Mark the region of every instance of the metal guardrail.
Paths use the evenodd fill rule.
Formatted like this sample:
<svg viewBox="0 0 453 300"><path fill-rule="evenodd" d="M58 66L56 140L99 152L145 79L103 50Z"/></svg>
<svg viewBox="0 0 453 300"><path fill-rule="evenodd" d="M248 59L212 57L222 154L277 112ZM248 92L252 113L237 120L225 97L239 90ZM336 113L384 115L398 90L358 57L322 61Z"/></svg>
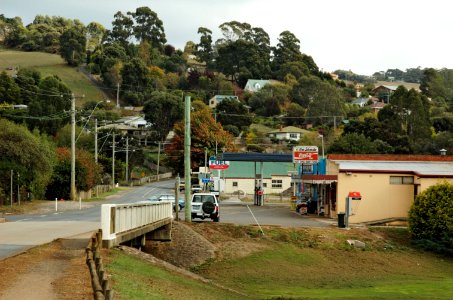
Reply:
<svg viewBox="0 0 453 300"><path fill-rule="evenodd" d="M103 241L109 243L113 242L120 235L148 225L168 219L172 219L173 215L172 211L173 207L172 202L160 202L156 203L145 203L123 204L103 204L101 207L101 227L103 234Z"/></svg>

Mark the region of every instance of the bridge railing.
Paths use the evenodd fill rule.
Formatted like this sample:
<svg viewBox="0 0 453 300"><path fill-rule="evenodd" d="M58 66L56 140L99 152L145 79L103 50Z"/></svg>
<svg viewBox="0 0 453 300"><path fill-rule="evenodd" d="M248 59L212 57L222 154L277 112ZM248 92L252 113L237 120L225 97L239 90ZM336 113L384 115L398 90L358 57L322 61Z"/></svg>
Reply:
<svg viewBox="0 0 453 300"><path fill-rule="evenodd" d="M115 240L117 236L147 225L171 218L173 217L172 210L172 202L164 202L152 203L117 204L103 204L101 207L101 227L103 234L103 240Z"/></svg>

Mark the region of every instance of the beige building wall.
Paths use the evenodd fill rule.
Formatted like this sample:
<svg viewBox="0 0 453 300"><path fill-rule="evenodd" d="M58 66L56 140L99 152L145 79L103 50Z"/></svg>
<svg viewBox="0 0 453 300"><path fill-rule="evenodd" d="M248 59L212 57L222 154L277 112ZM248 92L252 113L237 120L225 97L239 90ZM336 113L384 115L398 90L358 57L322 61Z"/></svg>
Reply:
<svg viewBox="0 0 453 300"><path fill-rule="evenodd" d="M232 194L238 191L244 192L248 195L253 195L255 191L255 180L252 178L226 178L225 183L224 192L228 194ZM291 177L284 175L286 176L273 176L272 179L268 178L263 180L263 183L267 186L264 189L264 194L269 194L280 193L288 189L291 185ZM272 180L282 180L282 188L272 188ZM237 186L233 186L233 182L237 182Z"/></svg>
<svg viewBox="0 0 453 300"><path fill-rule="evenodd" d="M447 182L451 184L453 184L453 179L451 178L422 178L418 179L419 183L420 183L419 192L422 192L432 186L446 181Z"/></svg>
<svg viewBox="0 0 453 300"><path fill-rule="evenodd" d="M392 174L353 173L349 175L341 172L338 176L337 201L337 212L345 212L346 198L349 192L354 191L360 192L362 196L362 200L356 200L352 201L352 215L349 219L349 223L356 223L402 217L406 218L409 209L414 199L414 184L390 184L390 176L411 176L413 175Z"/></svg>

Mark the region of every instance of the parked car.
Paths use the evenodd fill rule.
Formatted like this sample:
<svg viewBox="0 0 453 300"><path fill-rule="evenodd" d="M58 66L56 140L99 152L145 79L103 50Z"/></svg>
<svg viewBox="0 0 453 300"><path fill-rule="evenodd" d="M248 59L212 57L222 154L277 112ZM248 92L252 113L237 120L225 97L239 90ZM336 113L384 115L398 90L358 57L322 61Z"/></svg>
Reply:
<svg viewBox="0 0 453 300"><path fill-rule="evenodd" d="M202 192L202 187L200 185L196 184L195 184L193 185L192 185L191 189L193 194L194 193Z"/></svg>
<svg viewBox="0 0 453 300"><path fill-rule="evenodd" d="M175 209L175 196L171 194L162 194L158 196L150 196L152 197L148 198L148 201L158 202L163 201L168 201L172 202L174 211ZM185 203L184 199L180 198L178 202L180 210L185 207Z"/></svg>
<svg viewBox="0 0 453 300"><path fill-rule="evenodd" d="M219 222L220 218L219 202L218 202L217 198L214 194L210 193L196 193L192 195L191 204L191 219L199 218L203 219L207 218L211 218L215 222Z"/></svg>

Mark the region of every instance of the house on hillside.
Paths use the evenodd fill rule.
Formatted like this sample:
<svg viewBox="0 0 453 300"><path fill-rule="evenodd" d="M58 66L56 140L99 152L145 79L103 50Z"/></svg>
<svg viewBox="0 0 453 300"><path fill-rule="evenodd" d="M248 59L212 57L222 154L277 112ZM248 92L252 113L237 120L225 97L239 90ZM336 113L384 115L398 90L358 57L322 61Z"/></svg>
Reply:
<svg viewBox="0 0 453 300"><path fill-rule="evenodd" d="M372 112L377 114L383 107L385 107L386 104L383 102L373 102L372 104L368 106L371 110Z"/></svg>
<svg viewBox="0 0 453 300"><path fill-rule="evenodd" d="M327 161L326 172L330 180L335 179L329 183L335 185L334 189L335 193L324 201L330 209L330 215L334 217L341 212L345 212L346 198L350 192L360 192L361 200L352 200L352 214L349 219L349 223L376 223L403 219L407 219L409 209L417 195L431 186L443 181L453 183L453 156L409 155L363 155L341 154L330 154Z"/></svg>
<svg viewBox="0 0 453 300"><path fill-rule="evenodd" d="M351 103L351 104L356 105L360 107L363 107L367 105L369 100L369 98L358 98L354 100Z"/></svg>
<svg viewBox="0 0 453 300"><path fill-rule="evenodd" d="M245 91L252 93L258 92L260 90L265 86L269 84L272 84L273 81L271 80L263 80L253 79L249 79L246 84L244 88L244 92Z"/></svg>
<svg viewBox="0 0 453 300"><path fill-rule="evenodd" d="M289 126L281 128L271 131L265 134L270 138L273 139L282 140L286 140L299 141L303 135L307 133L309 131L296 127L292 126Z"/></svg>
<svg viewBox="0 0 453 300"><path fill-rule="evenodd" d="M116 120L115 123L120 124L128 125L132 127L139 128L143 128L147 127L147 121L141 116L130 116L126 117Z"/></svg>
<svg viewBox="0 0 453 300"><path fill-rule="evenodd" d="M372 95L373 95L378 98L385 103L389 103L390 98L393 93L394 92L395 92L398 87L399 86L381 85L372 90Z"/></svg>
<svg viewBox="0 0 453 300"><path fill-rule="evenodd" d="M210 99L209 100L209 106L210 108L214 108L221 102L226 99L239 101L238 97L237 96L229 95L216 95Z"/></svg>
<svg viewBox="0 0 453 300"><path fill-rule="evenodd" d="M257 183L257 178L261 178L261 166L251 161L230 161L229 168L223 171L222 179L223 177L225 179L224 188L224 192L232 194L233 193L243 192L250 197L253 197ZM263 184L264 194L279 194L291 187L291 172L294 172L294 163L276 162L263 162Z"/></svg>

